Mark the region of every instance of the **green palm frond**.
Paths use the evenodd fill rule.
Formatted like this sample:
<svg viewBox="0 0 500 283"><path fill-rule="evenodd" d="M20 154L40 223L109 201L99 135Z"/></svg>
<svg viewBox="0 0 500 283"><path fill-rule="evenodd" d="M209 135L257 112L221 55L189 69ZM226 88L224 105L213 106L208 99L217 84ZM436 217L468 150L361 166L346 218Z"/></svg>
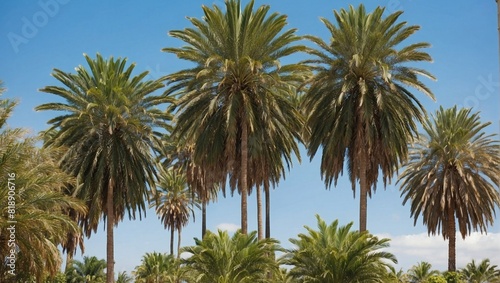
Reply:
<svg viewBox="0 0 500 283"><path fill-rule="evenodd" d="M307 234L299 234L297 239L290 239L290 242L296 246L285 255L285 263L292 266L290 275L301 282L320 282L324 283L347 282L385 282L386 269L390 266L389 262L397 263L396 256L381 250L389 246L389 239L380 239L366 232L351 231L353 222L340 227L337 219L329 225L317 215L318 225L318 231L306 226Z"/></svg>

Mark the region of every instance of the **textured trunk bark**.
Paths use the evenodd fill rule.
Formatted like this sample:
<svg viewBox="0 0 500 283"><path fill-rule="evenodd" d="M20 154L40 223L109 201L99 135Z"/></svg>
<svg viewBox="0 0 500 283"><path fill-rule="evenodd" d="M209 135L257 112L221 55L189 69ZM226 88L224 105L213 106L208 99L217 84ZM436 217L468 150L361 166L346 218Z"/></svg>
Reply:
<svg viewBox="0 0 500 283"><path fill-rule="evenodd" d="M362 158L360 165L360 211L359 220L360 226L359 231L362 232L367 230L367 197L369 186L367 180L366 170L367 166L367 158L366 151L363 149L361 154Z"/></svg>
<svg viewBox="0 0 500 283"><path fill-rule="evenodd" d="M172 255L174 255L173 248L174 250L174 231L175 231L172 227L170 231L171 232L170 239L170 255L174 256Z"/></svg>
<svg viewBox="0 0 500 283"><path fill-rule="evenodd" d="M257 206L257 210L258 230L258 239L261 240L264 238L263 224L262 211L262 198L261 189L259 185L256 186Z"/></svg>
<svg viewBox="0 0 500 283"><path fill-rule="evenodd" d="M203 200L202 205L202 240L206 233L206 217L207 201L205 200Z"/></svg>
<svg viewBox="0 0 500 283"><path fill-rule="evenodd" d="M270 208L270 189L268 184L266 184L264 185L265 195L265 201L266 221L265 226L266 224L265 236L266 238L270 238L271 236L271 232L270 213L271 213Z"/></svg>
<svg viewBox="0 0 500 283"><path fill-rule="evenodd" d="M182 228L178 229L178 236L177 251L177 256L178 260L180 258L181 242L181 237L182 229L180 229Z"/></svg>
<svg viewBox="0 0 500 283"><path fill-rule="evenodd" d="M241 174L240 178L241 208L241 233L247 234L247 204L248 192L247 181L248 149L248 130L244 117L241 124L242 128L241 143Z"/></svg>
<svg viewBox="0 0 500 283"><path fill-rule="evenodd" d="M106 243L107 251L107 260L106 283L114 283L114 225L114 221L115 217L114 212L114 204L113 200L114 188L115 184L113 179L111 177L109 187L107 193L106 208L107 206L107 245Z"/></svg>
<svg viewBox="0 0 500 283"><path fill-rule="evenodd" d="M454 208L450 207L447 212L448 216L447 231L448 229L448 242L449 240L448 247L448 271L456 271L456 226L454 212Z"/></svg>

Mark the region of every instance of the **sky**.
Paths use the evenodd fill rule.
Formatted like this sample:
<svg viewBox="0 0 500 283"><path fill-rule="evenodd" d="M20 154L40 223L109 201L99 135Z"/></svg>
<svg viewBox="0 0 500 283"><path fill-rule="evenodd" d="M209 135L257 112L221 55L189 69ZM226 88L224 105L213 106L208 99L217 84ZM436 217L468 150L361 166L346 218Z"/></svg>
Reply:
<svg viewBox="0 0 500 283"><path fill-rule="evenodd" d="M19 103L8 123L10 127L28 128L33 135L48 127L47 121L58 113L48 111L40 112L33 111L37 105L57 100L55 96L39 92L40 88L58 83L50 74L54 68L69 72L79 65L85 66L84 53L94 57L97 52L104 57L127 57L129 63L136 62L136 72L149 71L148 79L155 79L183 68L189 65L172 55L161 52L162 48L183 46L182 42L168 36L168 31L190 27L187 17L202 17L202 5L223 7L225 2L218 0L162 1L158 0L138 1L59 0L19 1L0 1L0 77L8 91L2 97L18 99ZM499 54L496 3L491 0L426 1L404 0L328 1L322 0L294 1L256 0L256 6L267 4L271 6L271 11L288 15L288 28L296 28L299 35L315 35L329 41L329 33L320 20L320 16L334 22L333 11L364 3L369 12L379 5L386 7L386 15L402 9L400 20L422 28L405 43L428 42L433 46L427 50L434 62L417 65L437 76L437 81L422 79L436 95L435 102L420 93L414 92L430 114L441 106L446 108L455 105L473 108L475 112L480 111L482 121L493 123L485 131L498 134L500 129L499 68ZM272 236L280 241L283 247L292 249L289 239L305 232L304 225L316 228L316 213L329 223L337 218L342 226L352 221L358 227L359 200L354 198L347 176L341 178L336 186L327 191L320 175L320 154L311 161L301 146L302 163L296 162L286 177L271 193ZM420 261L429 261L435 269L445 270L447 266L447 242L440 236L429 236L420 218L415 225L410 215L409 203L403 207L398 186L394 180L384 189L381 183L368 204L368 228L371 233L391 239L389 251L395 254L399 262L396 267L405 270ZM115 272L131 271L138 265L146 252L168 252L169 235L151 208L142 220L122 221L115 230ZM473 233L464 240L457 240L457 266L462 267L472 259L480 260L488 257L493 264L500 265L500 224L496 223L488 228L488 235ZM208 206L208 230L222 229L234 231L240 226L240 197L229 195ZM85 256L106 257L105 249L106 233L102 222L97 233L85 240ZM183 231L182 245L193 245L195 237L201 237L201 214L197 211L194 219ZM249 230L257 230L255 195L249 198ZM83 259L79 250L75 259Z"/></svg>

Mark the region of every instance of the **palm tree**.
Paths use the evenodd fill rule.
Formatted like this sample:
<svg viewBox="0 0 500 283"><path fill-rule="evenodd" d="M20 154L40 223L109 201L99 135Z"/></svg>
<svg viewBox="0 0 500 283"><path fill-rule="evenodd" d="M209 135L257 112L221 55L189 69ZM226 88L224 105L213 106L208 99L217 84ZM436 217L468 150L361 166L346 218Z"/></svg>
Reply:
<svg viewBox="0 0 500 283"><path fill-rule="evenodd" d="M435 78L425 70L409 66L412 62L431 61L431 57L421 49L429 47L429 43L415 43L404 46L405 40L418 30L419 26L409 26L404 22L398 22L401 11L393 13L382 19L385 9L379 7L367 14L362 4L356 9L351 6L348 10L334 11L337 27L325 18L321 19L331 33L331 39L329 44L314 36L306 36L320 48L309 51L315 58L305 62L313 64L316 73L303 100L303 112L308 114L306 125L310 128L311 132L308 144L308 155L313 158L321 146L322 150L321 173L327 187L331 187L332 181L336 185L338 178L343 172L345 158L354 195L357 180L359 181L360 197L360 231L365 231L367 218L367 196L371 196L375 189L380 171L385 185L394 173L402 160L407 157L407 144L417 127L415 121L422 121L425 115L423 107L408 87L416 89L434 99L432 92L419 80L418 75Z"/></svg>
<svg viewBox="0 0 500 283"><path fill-rule="evenodd" d="M471 113L471 109L459 109L455 107L446 110L441 107L436 113L423 124L425 132L412 149L408 163L397 181L401 183L401 195L405 197L402 204L411 201L411 215L416 223L421 214L429 234L441 233L446 241L448 238L448 271L456 271L455 247L457 226L463 239L472 231L486 232L488 224L492 224L495 218L495 208L500 205L500 195L497 189L500 183L500 142L493 139L494 135L487 135L482 131L491 123L481 123L478 113Z"/></svg>
<svg viewBox="0 0 500 283"><path fill-rule="evenodd" d="M157 190L153 193L151 197L154 202L150 203L150 207L156 206L156 213L166 229L170 229L171 233L170 246L170 254L173 255L174 233L176 229L178 233L178 243L177 256L180 257L181 236L182 228L188 224L190 214L194 215L193 206L199 207L198 200L194 198L187 185L186 178L184 172L175 168L165 169L159 165L159 180L157 184Z"/></svg>
<svg viewBox="0 0 500 283"><path fill-rule="evenodd" d="M279 273L279 267L276 261L268 255L280 250L277 240L271 239L258 240L255 231L247 234L242 234L239 230L231 238L227 231L220 231L216 234L209 231L202 240L195 238L195 246L184 247L182 251L191 254L188 258L182 261L188 269L193 271L195 277L199 283L232 283L269 282L267 276L268 272L275 273Z"/></svg>
<svg viewBox="0 0 500 283"><path fill-rule="evenodd" d="M183 277L183 270L181 269L179 261L171 255L162 254L160 253L155 252L151 253L146 253L143 257L141 261L141 265L136 267L134 272L135 279L137 283L168 283L166 282L175 283L179 282Z"/></svg>
<svg viewBox="0 0 500 283"><path fill-rule="evenodd" d="M483 259L477 266L474 260L467 264L465 268L461 269L461 273L466 281L469 283L481 283L496 282L500 282L500 269L498 269L497 265L491 265L489 259Z"/></svg>
<svg viewBox="0 0 500 283"><path fill-rule="evenodd" d="M414 283L425 283L430 277L441 274L438 270L433 270L431 264L427 262L423 261L415 265L410 268L407 273L409 281L409 282Z"/></svg>
<svg viewBox="0 0 500 283"><path fill-rule="evenodd" d="M406 273L401 269L400 270L396 270L395 267L391 266L388 267L387 277L385 282L394 283L406 283L408 282L407 277L408 277Z"/></svg>
<svg viewBox="0 0 500 283"><path fill-rule="evenodd" d="M55 69L52 75L64 86L47 86L40 91L60 96L65 102L49 103L38 106L36 110L52 110L65 112L49 121L56 133L46 145L68 148L62 159L61 165L66 171L78 178L79 184L74 194L88 203L89 215L80 222L87 237L97 229L101 216L105 218L107 234L107 283L114 282L114 245L113 228L123 219L126 210L130 218L135 218L136 212L141 216L144 210L148 187L154 189L155 181L154 161L151 152L154 137L160 134L154 131L159 127L164 127L171 116L156 107L169 101L168 97L151 95L164 85L159 81L143 81L148 72L133 76L134 63L127 67L126 59L104 59L98 53L95 60L84 54L90 70L81 66L76 69L76 74L68 73Z"/></svg>
<svg viewBox="0 0 500 283"><path fill-rule="evenodd" d="M117 278L116 283L131 283L133 282L133 278L128 275L125 271L119 273Z"/></svg>
<svg viewBox="0 0 500 283"><path fill-rule="evenodd" d="M106 270L106 261L103 259L99 259L94 256L91 257L85 256L82 261L72 260L70 267L66 272L67 282L70 283L101 283L105 281L106 275L105 268Z"/></svg>
<svg viewBox="0 0 500 283"><path fill-rule="evenodd" d="M390 253L380 250L388 247L389 238L380 239L366 232L351 231L353 222L341 227L336 219L329 225L317 215L318 230L314 230L306 226L307 234L299 234L297 239L289 239L296 247L288 252L285 263L292 266L290 275L301 282L320 282L324 283L347 282L384 282L389 262L397 263L395 256Z"/></svg>
<svg viewBox="0 0 500 283"><path fill-rule="evenodd" d="M288 139L293 139L296 120L296 110L287 97L303 80L308 67L300 64L281 65L280 59L306 49L302 46L292 44L300 39L295 33L294 29L283 31L286 24L286 16L275 13L268 15L269 6L261 6L254 11L254 0L250 1L242 10L239 0L225 0L226 9L225 13L216 5L211 8L202 6L205 15L202 19L188 18L194 27L170 32L171 36L184 41L187 45L180 48L164 48L163 51L173 53L179 58L193 62L195 66L167 76L171 85L167 93L178 96L175 133L186 138L186 142L194 144L193 161L215 177L218 183L225 184L229 174L232 190L237 189L241 196L241 225L242 233L247 233L247 196L250 187L249 182L249 141L259 136L259 132L268 129L278 132Z"/></svg>
<svg viewBox="0 0 500 283"><path fill-rule="evenodd" d="M24 282L31 279L41 283L44 277L52 277L56 275L63 261L57 246L65 242L67 233L79 233L78 225L65 214L65 210L72 209L83 215L86 211L83 203L72 197L65 195L63 191L67 184L72 184L75 180L60 170L55 159L56 154L53 149L41 149L36 146L38 138L28 137L23 129L15 128L9 128L6 123L16 105L15 101L0 98L0 174L5 177L0 178L0 201L2 205L0 211L0 252L2 259L0 266L0 282ZM3 91L0 81L0 96ZM14 242L11 235L15 235ZM15 258L15 263L10 261Z"/></svg>
<svg viewBox="0 0 500 283"><path fill-rule="evenodd" d="M216 201L218 192L221 186L200 166L194 163L193 158L193 146L185 143L182 138L165 135L162 139L158 150L163 160L161 163L164 167L168 168L172 167L185 172L186 180L192 195L192 197L198 199L201 204L202 216L202 237L206 234L206 226L207 206L210 201Z"/></svg>

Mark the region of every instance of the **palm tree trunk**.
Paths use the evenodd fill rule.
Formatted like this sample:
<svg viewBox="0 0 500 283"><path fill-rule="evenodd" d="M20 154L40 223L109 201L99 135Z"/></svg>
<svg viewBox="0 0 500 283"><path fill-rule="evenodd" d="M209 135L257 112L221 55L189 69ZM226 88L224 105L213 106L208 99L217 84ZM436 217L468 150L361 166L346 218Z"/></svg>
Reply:
<svg viewBox="0 0 500 283"><path fill-rule="evenodd" d="M448 210L447 228L448 236L448 271L455 271L456 269L456 226L453 206L451 206Z"/></svg>
<svg viewBox="0 0 500 283"><path fill-rule="evenodd" d="M107 251L107 262L106 283L114 283L114 223L115 218L114 211L114 204L113 200L114 188L114 180L115 179L111 178L107 193L106 208L107 206L107 245L106 243Z"/></svg>
<svg viewBox="0 0 500 283"><path fill-rule="evenodd" d="M202 240L206 233L206 214L207 204L207 200L203 200L202 203Z"/></svg>
<svg viewBox="0 0 500 283"><path fill-rule="evenodd" d="M266 217L266 221L265 225L266 225L265 237L269 239L271 236L270 237L271 232L270 213L270 191L269 184L267 183L264 184L265 198L265 203Z"/></svg>
<svg viewBox="0 0 500 283"><path fill-rule="evenodd" d="M64 273L68 272L70 265L71 267L71 262L73 259L73 255L72 253L68 251L66 255L66 261Z"/></svg>
<svg viewBox="0 0 500 283"><path fill-rule="evenodd" d="M241 124L242 125L241 146L241 171L240 182L241 204L241 234L247 234L247 230L248 226L247 221L247 197L248 192L247 183L248 147L248 130L245 119L244 117Z"/></svg>
<svg viewBox="0 0 500 283"><path fill-rule="evenodd" d="M171 231L170 240L170 255L174 255L173 251L174 247L174 231L175 231L173 227L171 227L170 233Z"/></svg>
<svg viewBox="0 0 500 283"><path fill-rule="evenodd" d="M177 251L177 258L180 258L181 242L181 236L182 228L179 228L178 231L178 236Z"/></svg>
<svg viewBox="0 0 500 283"><path fill-rule="evenodd" d="M259 185L256 185L257 205L257 210L258 230L258 239L261 240L263 239L263 230L262 207L262 200L261 189Z"/></svg>
<svg viewBox="0 0 500 283"><path fill-rule="evenodd" d="M369 187L367 180L367 176L366 172L368 155L367 157L366 150L362 149L361 155L360 174L360 210L359 221L360 227L358 231L363 232L367 230L367 198Z"/></svg>

